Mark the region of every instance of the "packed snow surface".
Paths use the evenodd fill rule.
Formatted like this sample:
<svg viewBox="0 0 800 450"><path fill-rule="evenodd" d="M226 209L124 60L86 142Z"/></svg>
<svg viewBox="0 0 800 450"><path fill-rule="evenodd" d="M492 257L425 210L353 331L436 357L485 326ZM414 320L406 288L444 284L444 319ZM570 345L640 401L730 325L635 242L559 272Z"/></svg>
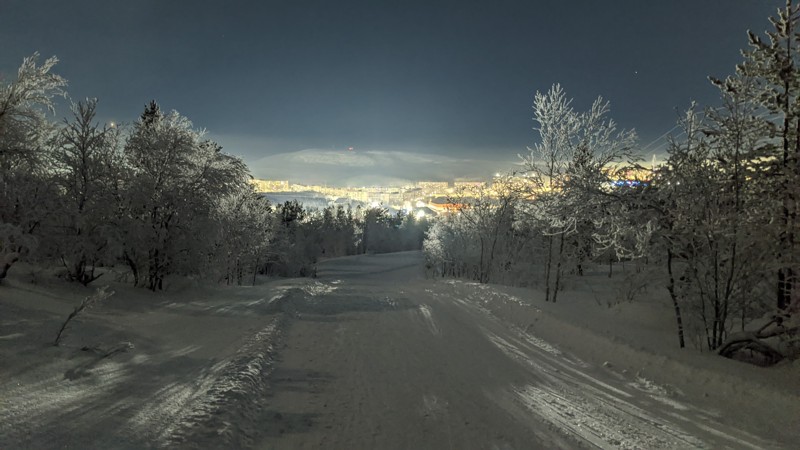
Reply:
<svg viewBox="0 0 800 450"><path fill-rule="evenodd" d="M797 364L763 370L689 349L672 350L672 329L658 320L659 299L610 307L596 300L603 287L566 289L557 305L541 303L539 292L424 277L419 252L370 255L329 260L319 265L318 279L261 280L253 287L196 286L155 294L117 285L118 294L68 328L62 347L50 345L61 321L86 291L57 281L34 285L13 276L0 291L0 448L499 448L668 448L792 448L798 437Z"/></svg>

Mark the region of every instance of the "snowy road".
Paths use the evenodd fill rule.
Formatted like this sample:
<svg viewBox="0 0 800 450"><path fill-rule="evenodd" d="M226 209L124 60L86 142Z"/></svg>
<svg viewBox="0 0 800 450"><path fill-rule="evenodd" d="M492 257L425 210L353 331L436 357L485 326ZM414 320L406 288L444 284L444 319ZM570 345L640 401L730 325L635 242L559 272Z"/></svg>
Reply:
<svg viewBox="0 0 800 450"><path fill-rule="evenodd" d="M24 284L4 290L6 297L0 304L3 331L0 352L0 448L136 448L483 449L586 448L664 449L697 448L782 448L777 444L748 434L722 420L717 413L694 406L688 398L638 376L588 364L502 317L502 303L521 301L487 286L448 280L425 280L418 252L338 258L319 265L319 279L279 280L251 288L212 288L162 295L160 301L132 288L72 329L64 346L57 348L45 344L72 304L54 294L33 295ZM99 342L105 349L122 340L136 344L134 349L107 357L80 350L87 343Z"/></svg>
<svg viewBox="0 0 800 450"><path fill-rule="evenodd" d="M603 448L763 448L775 445L721 426L712 415L675 399L668 393L642 379L623 377L601 367L591 367L525 331L507 326L480 306L484 290L465 284L423 280L415 253L344 258L321 265L317 292L297 301L272 380L271 416L260 448L452 448L456 449Z"/></svg>

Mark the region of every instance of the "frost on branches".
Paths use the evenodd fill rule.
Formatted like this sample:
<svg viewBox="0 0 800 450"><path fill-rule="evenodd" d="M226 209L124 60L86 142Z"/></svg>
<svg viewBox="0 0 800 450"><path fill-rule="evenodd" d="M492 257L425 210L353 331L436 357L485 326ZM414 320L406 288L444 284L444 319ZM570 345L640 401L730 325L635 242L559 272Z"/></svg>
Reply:
<svg viewBox="0 0 800 450"><path fill-rule="evenodd" d="M533 201L527 202L523 210L528 220L544 237L544 279L546 300L555 302L562 284L567 257L571 253L577 271L582 273L584 261L590 258L593 237L592 220L601 215L604 202L599 195L620 170L621 166L635 158L634 147L636 136L633 131L618 130L615 122L607 117L611 106L599 96L588 111L582 112L575 111L561 86L556 84L545 94L537 92L533 104L535 127L539 140L523 158L533 189Z"/></svg>
<svg viewBox="0 0 800 450"><path fill-rule="evenodd" d="M40 227L47 214L44 206L49 204L53 195L52 188L43 182L47 165L46 141L52 135L53 127L46 119L46 112L54 112L54 98L64 96L65 79L50 72L57 60L54 56L38 66L39 54L24 59L15 79L8 83L0 82L0 227L7 230L0 235L0 261L2 265L2 279L16 260L29 254L36 245L33 235Z"/></svg>

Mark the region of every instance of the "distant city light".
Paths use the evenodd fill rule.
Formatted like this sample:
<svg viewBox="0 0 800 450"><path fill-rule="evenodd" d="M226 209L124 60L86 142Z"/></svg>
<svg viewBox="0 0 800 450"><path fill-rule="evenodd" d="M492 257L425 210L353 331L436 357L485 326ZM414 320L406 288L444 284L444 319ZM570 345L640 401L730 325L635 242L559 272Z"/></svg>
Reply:
<svg viewBox="0 0 800 450"><path fill-rule="evenodd" d="M617 187L621 187L628 186L626 187L648 186L650 181L629 180L617 180L612 182L613 185Z"/></svg>

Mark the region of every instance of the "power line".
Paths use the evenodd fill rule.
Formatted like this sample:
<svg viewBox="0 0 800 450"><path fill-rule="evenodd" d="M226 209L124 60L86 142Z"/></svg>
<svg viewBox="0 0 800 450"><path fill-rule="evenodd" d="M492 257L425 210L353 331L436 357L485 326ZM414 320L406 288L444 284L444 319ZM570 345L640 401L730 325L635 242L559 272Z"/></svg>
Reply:
<svg viewBox="0 0 800 450"><path fill-rule="evenodd" d="M654 144L658 141L664 139L673 131L677 128L679 128L680 124L676 124L675 126L645 146L641 148L640 152L644 152L650 148ZM754 117L757 119L760 119L766 116L772 116L766 119L770 121L780 117L780 114L776 113L771 113L768 111L764 111ZM669 142L665 140L665 141L652 149L650 150L654 153L661 151ZM683 130L673 137L677 137L676 138L686 134L685 130ZM716 108L709 108L716 111L723 109L725 107L718 107ZM705 111L701 113L705 115Z"/></svg>
<svg viewBox="0 0 800 450"><path fill-rule="evenodd" d="M667 137L672 131L673 131L680 126L677 123L674 127L667 131L657 138L652 141L641 149L642 152L646 151L648 148L656 142Z"/></svg>

